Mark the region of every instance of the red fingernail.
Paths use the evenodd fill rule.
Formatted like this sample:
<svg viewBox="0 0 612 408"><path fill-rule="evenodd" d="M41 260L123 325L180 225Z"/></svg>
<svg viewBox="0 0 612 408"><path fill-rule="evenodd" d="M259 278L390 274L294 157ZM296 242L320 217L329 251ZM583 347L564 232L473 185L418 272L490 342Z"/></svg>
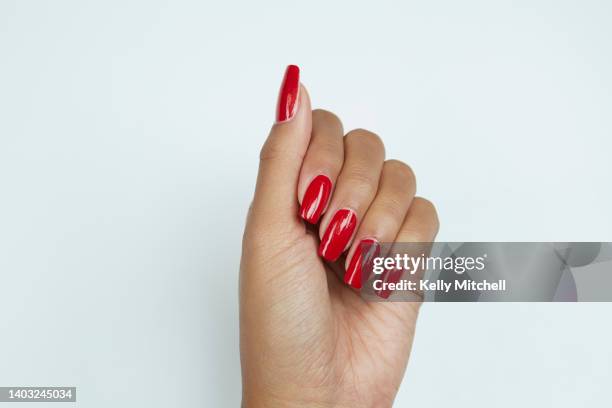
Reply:
<svg viewBox="0 0 612 408"><path fill-rule="evenodd" d="M330 179L324 175L319 175L314 178L308 187L303 199L300 211L300 215L303 219L312 224L316 224L327 204L331 192L332 184Z"/></svg>
<svg viewBox="0 0 612 408"><path fill-rule="evenodd" d="M350 209L339 209L334 215L324 234L319 247L319 255L329 261L335 261L344 252L352 237L357 224L357 218L355 212Z"/></svg>
<svg viewBox="0 0 612 408"><path fill-rule="evenodd" d="M299 89L299 81L300 71L298 66L294 65L289 65L286 69L279 93L277 108L276 122L282 122L287 121L293 118L297 109L297 104Z"/></svg>
<svg viewBox="0 0 612 408"><path fill-rule="evenodd" d="M362 282L366 282L369 276L374 258L380 255L380 245L377 240L370 238L361 240L352 256L348 267L344 276L344 282L357 290L362 288Z"/></svg>
<svg viewBox="0 0 612 408"><path fill-rule="evenodd" d="M385 271L381 277L381 281L384 283L398 283L403 275L403 270L394 268ZM384 299L388 299L394 291L390 289L386 285L381 290L376 291L376 295Z"/></svg>

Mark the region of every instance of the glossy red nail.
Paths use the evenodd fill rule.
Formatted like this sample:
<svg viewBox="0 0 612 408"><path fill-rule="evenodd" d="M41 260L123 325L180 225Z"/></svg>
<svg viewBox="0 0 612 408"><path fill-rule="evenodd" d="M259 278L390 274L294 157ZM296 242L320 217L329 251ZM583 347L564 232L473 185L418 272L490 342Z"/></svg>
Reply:
<svg viewBox="0 0 612 408"><path fill-rule="evenodd" d="M393 268L385 271L381 277L381 281L384 283L398 283L402 277L403 273L402 269ZM387 299L391 296L394 291L390 289L386 285L381 289L376 291L376 295L383 299Z"/></svg>
<svg viewBox="0 0 612 408"><path fill-rule="evenodd" d="M344 282L352 287L356 289L362 289L362 282L366 282L371 271L374 258L380 255L380 245L377 240L371 238L367 238L360 241L354 252L344 275Z"/></svg>
<svg viewBox="0 0 612 408"><path fill-rule="evenodd" d="M316 224L318 221L327 204L331 192L332 184L330 179L324 175L319 175L313 179L307 189L303 199L300 211L300 215L303 219L312 224Z"/></svg>
<svg viewBox="0 0 612 408"><path fill-rule="evenodd" d="M319 255L329 261L335 261L344 252L352 237L357 224L357 218L355 212L350 209L340 209L335 213L324 234L319 247Z"/></svg>
<svg viewBox="0 0 612 408"><path fill-rule="evenodd" d="M297 110L299 87L300 87L299 82L300 71L298 66L294 65L289 65L286 69L279 93L277 107L276 122L282 122L287 121L293 118Z"/></svg>

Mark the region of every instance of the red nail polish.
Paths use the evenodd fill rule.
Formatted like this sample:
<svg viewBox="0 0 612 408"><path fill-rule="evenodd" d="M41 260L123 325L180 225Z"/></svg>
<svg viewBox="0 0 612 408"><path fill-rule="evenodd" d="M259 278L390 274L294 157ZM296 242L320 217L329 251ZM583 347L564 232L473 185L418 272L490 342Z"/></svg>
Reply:
<svg viewBox="0 0 612 408"><path fill-rule="evenodd" d="M327 204L331 192L332 184L330 179L324 175L319 175L313 179L307 189L303 199L300 211L300 215L303 219L312 224L316 224Z"/></svg>
<svg viewBox="0 0 612 408"><path fill-rule="evenodd" d="M377 240L371 238L367 238L360 241L355 250L351 259L348 267L344 276L344 282L357 290L362 288L362 282L366 282L369 277L369 272L371 271L374 258L380 255L380 245Z"/></svg>
<svg viewBox="0 0 612 408"><path fill-rule="evenodd" d="M403 270L394 268L385 271L381 277L382 282L387 283L398 283L402 277L403 273ZM376 295L383 299L387 299L391 296L394 291L385 286L384 289L379 289L381 290L376 291Z"/></svg>
<svg viewBox="0 0 612 408"><path fill-rule="evenodd" d="M355 212L350 209L339 209L334 215L324 234L319 247L319 255L329 261L335 261L344 252L352 237L357 224L357 218Z"/></svg>
<svg viewBox="0 0 612 408"><path fill-rule="evenodd" d="M283 122L292 119L297 110L299 87L300 87L299 82L300 71L298 66L294 65L289 65L286 69L283 81L279 93L278 99L276 121L279 122Z"/></svg>

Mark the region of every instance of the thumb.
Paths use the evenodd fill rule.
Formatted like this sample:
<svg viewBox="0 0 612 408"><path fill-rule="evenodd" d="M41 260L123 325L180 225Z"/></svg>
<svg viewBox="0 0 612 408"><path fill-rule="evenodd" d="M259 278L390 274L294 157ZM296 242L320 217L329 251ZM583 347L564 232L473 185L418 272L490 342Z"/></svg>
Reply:
<svg viewBox="0 0 612 408"><path fill-rule="evenodd" d="M304 86L300 82L300 69L294 65L288 65L279 91L276 119L268 137L261 150L258 176L252 210L258 216L270 223L277 221L286 224L293 222L298 223L297 192L298 179L303 159L309 144L311 133L312 114L309 96Z"/></svg>

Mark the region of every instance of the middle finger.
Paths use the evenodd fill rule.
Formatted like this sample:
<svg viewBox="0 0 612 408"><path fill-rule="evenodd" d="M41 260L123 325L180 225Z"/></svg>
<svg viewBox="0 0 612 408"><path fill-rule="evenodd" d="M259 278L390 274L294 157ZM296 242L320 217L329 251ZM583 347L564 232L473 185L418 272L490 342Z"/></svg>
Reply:
<svg viewBox="0 0 612 408"><path fill-rule="evenodd" d="M318 254L328 261L335 261L349 246L352 240L356 229L376 194L385 155L384 146L380 138L374 133L360 129L349 132L344 139L344 146L345 156L343 166L337 181L336 188L327 211L321 222L319 231L321 239Z"/></svg>

